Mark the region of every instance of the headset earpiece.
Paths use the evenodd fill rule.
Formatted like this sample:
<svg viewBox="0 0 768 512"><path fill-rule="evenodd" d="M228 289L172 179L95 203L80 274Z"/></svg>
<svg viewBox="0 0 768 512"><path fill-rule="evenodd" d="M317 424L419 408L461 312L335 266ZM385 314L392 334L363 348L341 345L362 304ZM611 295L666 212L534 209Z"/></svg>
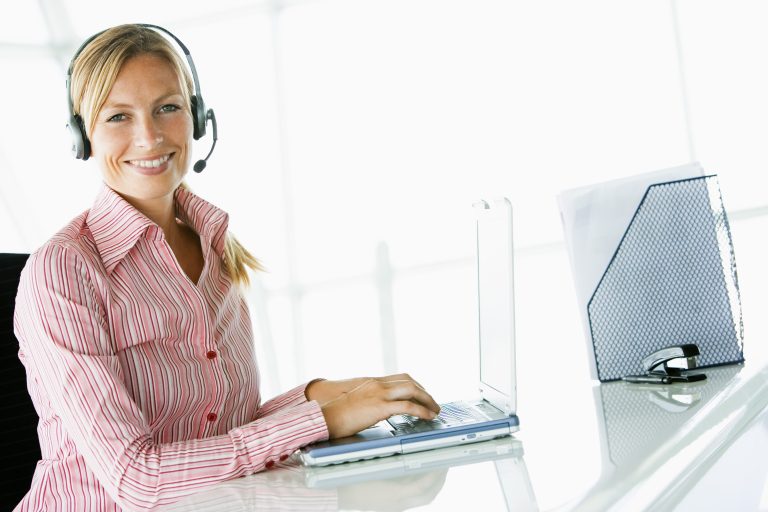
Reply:
<svg viewBox="0 0 768 512"><path fill-rule="evenodd" d="M191 112L193 119L193 138L197 140L203 137L206 133L206 125L207 121L205 105L201 96L193 95L191 98Z"/></svg>
<svg viewBox="0 0 768 512"><path fill-rule="evenodd" d="M90 156L90 143L86 135L82 118L78 115L71 115L66 127L69 129L72 139L72 145L71 149L73 156L77 159L87 160Z"/></svg>

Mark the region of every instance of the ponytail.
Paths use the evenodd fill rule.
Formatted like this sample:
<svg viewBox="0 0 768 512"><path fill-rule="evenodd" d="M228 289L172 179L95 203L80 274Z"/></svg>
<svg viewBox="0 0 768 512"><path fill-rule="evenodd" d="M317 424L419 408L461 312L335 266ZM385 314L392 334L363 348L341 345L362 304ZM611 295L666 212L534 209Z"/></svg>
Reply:
<svg viewBox="0 0 768 512"><path fill-rule="evenodd" d="M264 269L259 260L255 257L246 249L238 241L229 231L226 235L224 250L224 265L233 283L240 286L247 287L250 283L250 278L248 273L248 269L255 271L263 271Z"/></svg>

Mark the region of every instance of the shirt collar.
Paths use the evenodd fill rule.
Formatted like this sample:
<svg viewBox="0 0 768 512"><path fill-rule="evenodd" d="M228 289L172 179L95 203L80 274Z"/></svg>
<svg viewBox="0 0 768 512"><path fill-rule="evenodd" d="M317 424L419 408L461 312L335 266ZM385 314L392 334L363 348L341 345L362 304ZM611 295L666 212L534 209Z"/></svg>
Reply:
<svg viewBox="0 0 768 512"><path fill-rule="evenodd" d="M175 198L177 218L195 230L203 239L207 239L216 253L223 259L229 217L227 213L196 195L185 187L181 186L176 190Z"/></svg>
<svg viewBox="0 0 768 512"><path fill-rule="evenodd" d="M104 184L87 216L87 223L107 272L111 273L114 268L142 237L151 240L164 240L164 234L158 226L109 187ZM175 193L176 216L200 235L203 246L209 244L223 260L224 254L224 245L228 224L228 214L202 199L183 187L179 187Z"/></svg>

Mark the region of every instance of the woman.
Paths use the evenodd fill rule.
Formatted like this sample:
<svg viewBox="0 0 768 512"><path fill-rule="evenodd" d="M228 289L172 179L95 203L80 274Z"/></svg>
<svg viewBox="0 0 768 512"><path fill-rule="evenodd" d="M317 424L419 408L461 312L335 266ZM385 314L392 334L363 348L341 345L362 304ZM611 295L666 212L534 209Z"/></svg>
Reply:
<svg viewBox="0 0 768 512"><path fill-rule="evenodd" d="M39 430L43 459L38 465L31 488L17 510L142 510L169 503L211 484L266 469L304 445L324 439L350 435L397 412L432 419L440 409L430 395L407 375L334 381L315 380L261 404L249 314L240 288L247 283L247 269L258 269L258 262L227 233L227 214L188 191L182 181L189 168L193 131L192 96L196 91L189 71L173 46L159 31L143 25L125 25L108 29L90 40L73 61L70 90L73 115L80 116L90 155L100 168L104 185L92 207L73 220L31 256L21 280L16 307L15 327L32 397L41 419Z"/></svg>

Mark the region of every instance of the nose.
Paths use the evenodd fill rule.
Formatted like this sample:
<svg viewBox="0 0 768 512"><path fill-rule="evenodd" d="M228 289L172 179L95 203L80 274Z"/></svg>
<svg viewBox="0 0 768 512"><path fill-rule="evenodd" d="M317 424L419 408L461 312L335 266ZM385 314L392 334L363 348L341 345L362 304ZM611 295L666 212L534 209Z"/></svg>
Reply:
<svg viewBox="0 0 768 512"><path fill-rule="evenodd" d="M150 115L143 115L141 116L137 116L134 128L134 143L137 147L144 148L151 148L159 144L163 141L163 134L160 126L156 119Z"/></svg>

